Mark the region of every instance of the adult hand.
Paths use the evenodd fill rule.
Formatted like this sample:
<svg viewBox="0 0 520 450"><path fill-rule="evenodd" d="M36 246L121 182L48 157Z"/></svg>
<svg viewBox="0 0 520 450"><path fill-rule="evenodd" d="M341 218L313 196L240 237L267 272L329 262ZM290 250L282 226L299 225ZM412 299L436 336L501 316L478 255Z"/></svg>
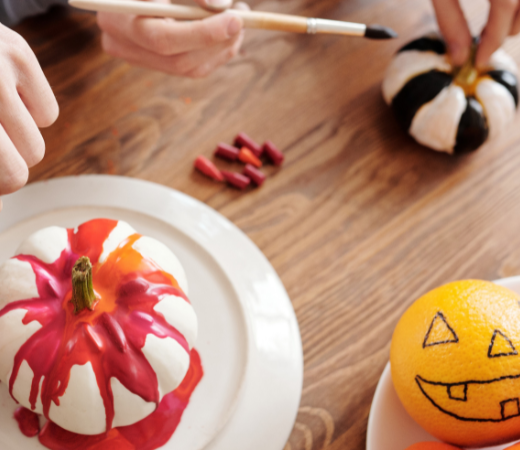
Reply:
<svg viewBox="0 0 520 450"><path fill-rule="evenodd" d="M0 24L0 65L1 69L0 88L0 196L14 192L27 183L28 175L28 169L42 160L45 152L45 144L39 128L51 125L58 118L59 106L34 54L25 40L20 35ZM2 206L0 199L0 211Z"/></svg>
<svg viewBox="0 0 520 450"><path fill-rule="evenodd" d="M212 10L223 10L231 7L232 5L232 0L195 0L195 2L199 4L201 7Z"/></svg>
<svg viewBox="0 0 520 450"><path fill-rule="evenodd" d="M195 78L207 76L216 69L227 62L237 54L243 40L243 20L231 14L219 14L203 20L189 21L182 22L167 18L156 18L101 12L97 16L99 25L102 31L102 44L105 51L110 55L121 58L132 64L177 75ZM225 0L197 0L198 4L215 9L218 5L226 7L229 3ZM239 3L235 7L247 9L247 5ZM154 0L161 3L168 3L168 0Z"/></svg>
<svg viewBox="0 0 520 450"><path fill-rule="evenodd" d="M482 33L476 56L476 67L483 67L487 64L492 53L500 47L507 36L514 35L520 32L520 0L490 0L490 9L487 23ZM454 65L462 65L468 57L472 40L470 30L458 0L432 0L435 9L440 30L444 36Z"/></svg>

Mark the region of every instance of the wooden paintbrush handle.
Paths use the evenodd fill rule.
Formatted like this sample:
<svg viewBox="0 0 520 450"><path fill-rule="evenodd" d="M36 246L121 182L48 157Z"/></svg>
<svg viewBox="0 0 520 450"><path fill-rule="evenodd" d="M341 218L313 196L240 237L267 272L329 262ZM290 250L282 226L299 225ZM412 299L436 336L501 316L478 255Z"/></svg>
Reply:
<svg viewBox="0 0 520 450"><path fill-rule="evenodd" d="M89 10L131 14L148 16L167 17L183 20L193 20L206 18L217 14L200 8L181 5L153 3L151 2L143 2L132 0L69 0L70 5L77 8ZM307 33L307 18L303 17L272 13L255 11L248 11L231 9L226 12L243 18L245 28L258 28L300 33Z"/></svg>
<svg viewBox="0 0 520 450"><path fill-rule="evenodd" d="M243 19L245 28L253 28L274 30L298 33L307 33L308 22L306 17L296 16L265 12L255 11L229 10L228 12L239 16Z"/></svg>
<svg viewBox="0 0 520 450"><path fill-rule="evenodd" d="M177 18L183 20L191 20L202 19L215 14L200 8L181 5L165 4L149 2L144 2L133 0L69 0L69 4L74 7L81 9L93 11L98 11L149 16Z"/></svg>
<svg viewBox="0 0 520 450"><path fill-rule="evenodd" d="M376 39L386 39L398 36L394 31L386 27L374 26L368 27L363 24L282 14L258 11L247 11L235 9L228 9L225 14L233 14L242 18L246 28L254 28L283 31L295 33L324 34L331 34L367 37ZM69 5L82 9L93 11L101 11L155 17L166 17L184 20L194 20L206 18L218 13L199 8L181 5L156 3L133 0L69 0Z"/></svg>

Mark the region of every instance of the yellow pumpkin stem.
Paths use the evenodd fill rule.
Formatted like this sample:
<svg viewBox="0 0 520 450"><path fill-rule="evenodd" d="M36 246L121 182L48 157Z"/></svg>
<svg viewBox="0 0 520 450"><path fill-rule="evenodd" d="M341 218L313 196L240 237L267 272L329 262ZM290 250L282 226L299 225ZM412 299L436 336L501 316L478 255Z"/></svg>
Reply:
<svg viewBox="0 0 520 450"><path fill-rule="evenodd" d="M455 83L462 87L466 92L466 93L470 93L475 82L478 76L478 71L475 66L475 61L477 49L477 45L474 43L471 48L469 57L465 63L460 67L456 69L455 74Z"/></svg>
<svg viewBox="0 0 520 450"><path fill-rule="evenodd" d="M72 270L72 302L74 305L74 313L77 314L86 308L92 310L97 297L94 292L92 280L92 266L88 257L84 256L77 260Z"/></svg>

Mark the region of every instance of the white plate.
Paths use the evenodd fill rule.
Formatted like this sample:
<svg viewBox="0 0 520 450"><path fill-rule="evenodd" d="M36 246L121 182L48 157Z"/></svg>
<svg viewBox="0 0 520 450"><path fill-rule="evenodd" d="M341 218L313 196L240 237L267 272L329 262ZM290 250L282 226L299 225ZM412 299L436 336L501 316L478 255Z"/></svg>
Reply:
<svg viewBox="0 0 520 450"><path fill-rule="evenodd" d="M0 263L12 256L19 243L32 232L49 225L73 227L87 220L99 217L126 220L139 232L159 239L171 248L181 261L188 275L189 297L199 317L199 337L195 347L200 352L205 375L195 391L176 432L163 449L206 450L282 450L292 429L300 400L303 376L303 358L298 324L288 296L275 271L257 247L235 226L208 206L181 193L156 184L128 178L109 176L81 176L61 178L33 184L12 195L3 198L4 208L0 215ZM36 438L29 439L21 434L13 417L15 405L4 385L0 384L0 441L2 450L43 449Z"/></svg>
<svg viewBox="0 0 520 450"><path fill-rule="evenodd" d="M421 428L408 414L402 405L393 386L389 362L385 368L377 386L372 403L368 421L366 450L404 450L412 444L425 441L439 441ZM507 287L520 295L520 276L496 280L495 283ZM513 444L509 444L500 446L484 448L480 450L501 450Z"/></svg>

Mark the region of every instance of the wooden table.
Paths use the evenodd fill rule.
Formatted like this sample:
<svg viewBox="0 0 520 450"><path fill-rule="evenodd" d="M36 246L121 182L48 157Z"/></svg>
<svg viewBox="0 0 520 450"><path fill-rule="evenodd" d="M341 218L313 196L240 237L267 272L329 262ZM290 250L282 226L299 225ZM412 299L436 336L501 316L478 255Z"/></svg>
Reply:
<svg viewBox="0 0 520 450"><path fill-rule="evenodd" d="M273 32L249 32L241 56L205 80L180 79L137 68L103 54L94 15L57 9L44 16L27 21L17 28L33 47L61 105L61 114L56 124L43 132L47 145L46 159L31 171L31 182L70 174L107 173L141 178L169 186L200 199L233 221L257 244L277 270L293 302L301 329L305 361L305 378L300 411L286 450L364 449L368 414L376 384L388 359L390 338L397 320L411 302L426 291L451 280L472 277L489 279L520 274L520 128L518 119L508 131L473 155L453 158L421 148L400 130L379 93L384 71L394 51L410 39L436 28L431 6L428 0L292 0L249 2L259 9L389 25L401 33L398 40L381 42L352 38L299 36ZM230 142L243 129L259 142L270 138L284 150L287 163L279 170L267 167L268 178L263 188L241 192L209 180L192 169L194 158L201 153L209 157L218 141ZM479 30L488 10L486 0L467 0L464 4L475 31ZM520 61L520 39L511 39L505 47Z"/></svg>

